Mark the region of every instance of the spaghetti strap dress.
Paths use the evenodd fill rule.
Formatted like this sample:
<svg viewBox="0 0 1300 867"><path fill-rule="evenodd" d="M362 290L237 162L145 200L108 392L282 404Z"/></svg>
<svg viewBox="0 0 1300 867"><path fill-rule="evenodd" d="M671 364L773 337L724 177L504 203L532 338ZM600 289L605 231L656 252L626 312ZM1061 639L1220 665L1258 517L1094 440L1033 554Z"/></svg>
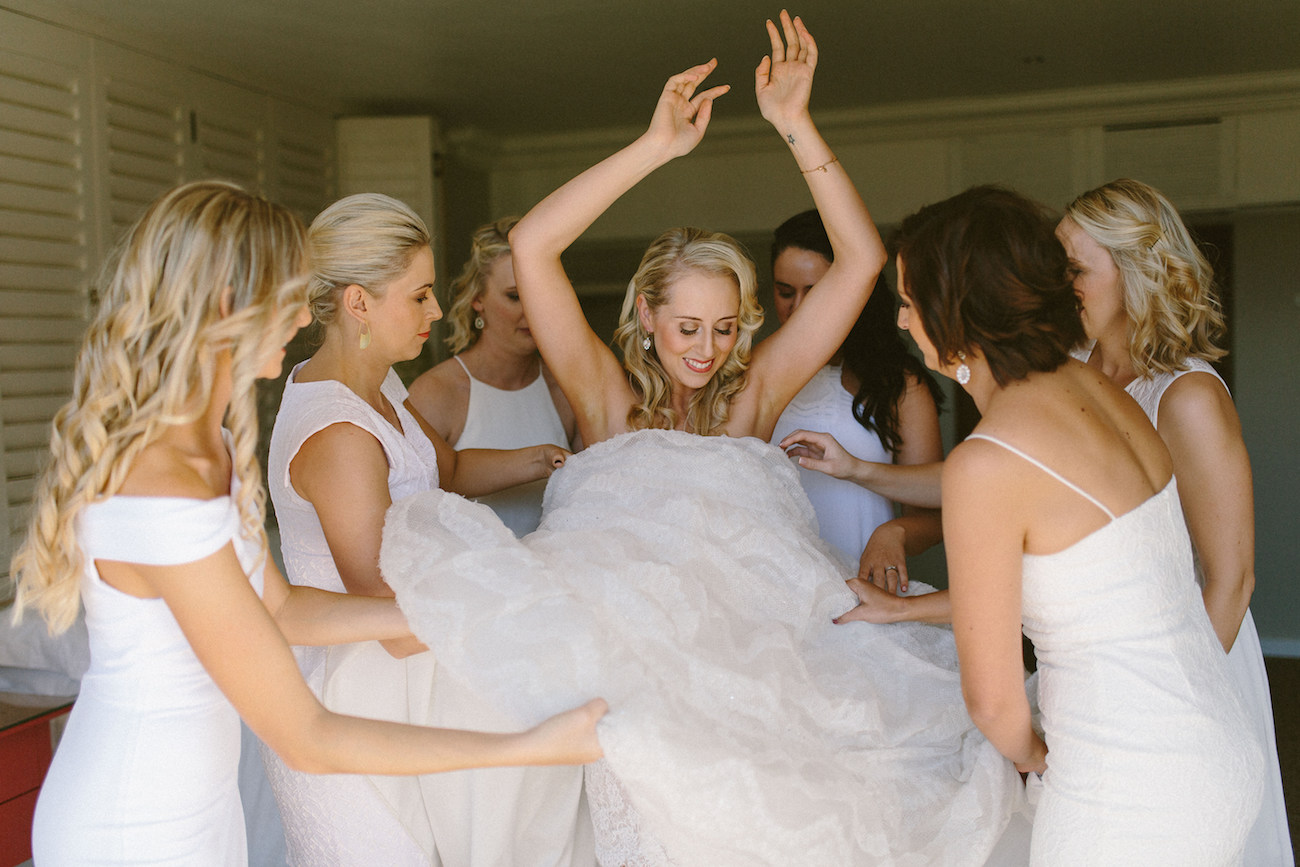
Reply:
<svg viewBox="0 0 1300 867"><path fill-rule="evenodd" d="M1140 506L1116 517L1092 496L1030 456L997 438L972 434L1017 454L1093 503L1112 520L1063 551L1023 557L1022 619L1038 658L1038 700L1048 755L1032 831L1031 865L1238 865L1262 797L1263 750L1232 683L1226 660L1190 574L1191 548L1173 480Z"/></svg>

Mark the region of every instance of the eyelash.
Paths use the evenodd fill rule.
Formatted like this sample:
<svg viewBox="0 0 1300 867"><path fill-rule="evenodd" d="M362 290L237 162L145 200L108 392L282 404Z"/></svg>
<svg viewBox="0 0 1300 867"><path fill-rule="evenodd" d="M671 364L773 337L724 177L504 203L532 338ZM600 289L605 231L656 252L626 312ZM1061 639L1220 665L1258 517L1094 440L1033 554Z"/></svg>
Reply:
<svg viewBox="0 0 1300 867"><path fill-rule="evenodd" d="M698 333L699 329L689 330L685 328L680 329L680 333L685 336L693 336ZM732 332L731 328L724 329L715 329L715 333L716 333L722 336L729 336Z"/></svg>

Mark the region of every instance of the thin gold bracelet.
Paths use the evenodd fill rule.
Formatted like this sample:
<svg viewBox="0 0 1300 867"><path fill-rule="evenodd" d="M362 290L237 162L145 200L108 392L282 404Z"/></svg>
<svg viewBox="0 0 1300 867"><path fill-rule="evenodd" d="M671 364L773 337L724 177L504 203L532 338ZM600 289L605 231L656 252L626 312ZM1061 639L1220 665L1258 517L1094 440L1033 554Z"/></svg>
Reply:
<svg viewBox="0 0 1300 867"><path fill-rule="evenodd" d="M838 157L833 157L828 161L815 167L805 170L801 168L801 174L808 174L819 171L826 173L829 166L838 162Z"/></svg>

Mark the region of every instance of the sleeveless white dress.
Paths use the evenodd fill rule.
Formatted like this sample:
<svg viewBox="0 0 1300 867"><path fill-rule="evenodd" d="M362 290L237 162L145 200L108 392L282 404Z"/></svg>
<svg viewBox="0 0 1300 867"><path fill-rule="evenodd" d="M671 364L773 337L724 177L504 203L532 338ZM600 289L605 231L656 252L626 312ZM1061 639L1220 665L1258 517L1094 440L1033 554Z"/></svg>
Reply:
<svg viewBox="0 0 1300 867"><path fill-rule="evenodd" d="M852 414L853 397L842 386L842 366L829 364L820 369L783 411L776 425L770 442L778 443L787 435L799 429L831 433L853 456L865 461L892 463L893 457L885 448L878 433L865 429ZM889 500L852 482L835 478L824 473L798 467L801 483L816 513L820 535L855 566L875 529L894 517L893 505Z"/></svg>
<svg viewBox="0 0 1300 867"><path fill-rule="evenodd" d="M91 651L90 666L38 800L33 829L34 861L45 867L154 864L193 867L240 867L247 863L244 821L237 783L240 742L240 718L195 655L164 600L132 597L102 582L95 567L96 558L152 565L178 565L202 560L232 543L255 591L261 595L263 579L256 546L241 536L238 510L231 496L208 500L116 496L86 507L77 520L77 538L86 564L80 581Z"/></svg>
<svg viewBox="0 0 1300 867"><path fill-rule="evenodd" d="M1247 610L1236 639L1228 656L1229 668L1257 734L1264 745L1266 765L1264 772L1265 789L1263 806L1247 841L1243 864L1265 867L1290 867L1295 864L1287 816L1277 749L1270 690L1260 642L1251 612ZM1135 380L1125 388L1140 404L1154 425L1158 425L1159 404L1164 392L1179 377L1193 371L1210 373L1227 389L1226 384L1210 364L1200 358L1184 359L1185 370ZM1201 566L1197 559L1196 572L1198 584L1203 585Z"/></svg>
<svg viewBox="0 0 1300 867"><path fill-rule="evenodd" d="M454 357L470 380L470 393L464 428L455 445L457 449L516 449L548 443L569 449L568 437L545 379L540 373L529 385L517 390L504 390L475 379L459 356ZM538 480L474 499L489 506L515 535L521 537L536 529L540 521L546 480Z"/></svg>
<svg viewBox="0 0 1300 867"><path fill-rule="evenodd" d="M1023 557L1022 617L1025 633L1034 644L1038 661L1038 702L1049 755L1034 819L1031 859L1033 865L1239 865L1246 836L1259 810L1263 753L1230 679L1227 662L1194 584L1186 579L1191 569L1191 550L1173 480L1139 507L1117 517L1095 498L1027 454L994 437L974 434L1019 456L1085 498L1110 518L1110 523L1060 552Z"/></svg>
<svg viewBox="0 0 1300 867"><path fill-rule="evenodd" d="M434 490L394 504L387 518L380 564L415 632L435 648L444 671L484 684L484 697L523 726L598 695L612 706L599 731L606 759L587 780L602 865L707 865L717 867L984 864L1023 801L1023 786L1013 768L974 728L964 707L950 629L921 624L831 624L856 601L844 583L848 571L816 535L812 510L789 461L779 449L753 438L706 437L671 431L639 431L588 446L551 477L540 529L517 541L484 506ZM999 863L1025 864L1024 850Z"/></svg>
<svg viewBox="0 0 1300 867"><path fill-rule="evenodd" d="M282 813L291 863L302 867L445 864L449 867L588 865L594 862L587 809L581 798L581 771L574 768L503 768L406 777L301 774L290 769L268 750L263 750L268 773ZM433 445L405 406L406 389L391 370L381 389L402 422L400 432L345 385L334 381L296 383L297 367L288 378L271 441L267 480L279 523L286 571L292 583L345 592L313 506L294 491L288 474L291 461L308 437L335 423L349 422L379 439L389 463L389 489L394 500L438 487L437 458ZM375 641L329 648L294 648L306 681L331 711L424 725L493 730L510 727L477 698L475 688L435 671L435 654L426 652L397 661Z"/></svg>

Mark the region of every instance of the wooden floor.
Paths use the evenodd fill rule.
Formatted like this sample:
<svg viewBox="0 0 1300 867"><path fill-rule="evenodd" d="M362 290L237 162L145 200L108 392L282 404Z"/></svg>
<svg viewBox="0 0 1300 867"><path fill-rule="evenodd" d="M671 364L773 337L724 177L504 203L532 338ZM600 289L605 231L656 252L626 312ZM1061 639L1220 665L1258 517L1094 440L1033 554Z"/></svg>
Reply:
<svg viewBox="0 0 1300 867"><path fill-rule="evenodd" d="M1273 704L1278 751L1289 822L1293 844L1300 839L1300 659L1265 658Z"/></svg>

